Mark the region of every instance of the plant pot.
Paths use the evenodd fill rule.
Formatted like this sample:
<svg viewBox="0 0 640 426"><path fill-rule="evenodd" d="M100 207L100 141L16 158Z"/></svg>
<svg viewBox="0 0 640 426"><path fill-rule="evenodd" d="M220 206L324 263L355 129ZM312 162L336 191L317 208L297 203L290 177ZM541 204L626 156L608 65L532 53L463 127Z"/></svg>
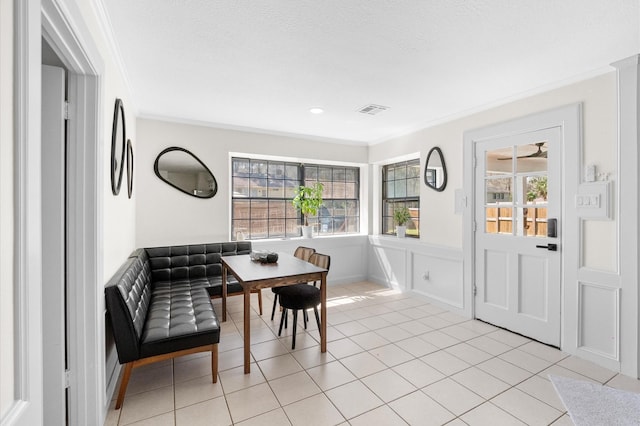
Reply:
<svg viewBox="0 0 640 426"><path fill-rule="evenodd" d="M312 234L313 227L311 226L304 226L303 224L302 229L302 237L305 238L312 238L313 235Z"/></svg>
<svg viewBox="0 0 640 426"><path fill-rule="evenodd" d="M406 235L406 226L396 226L396 234L398 238L404 238Z"/></svg>

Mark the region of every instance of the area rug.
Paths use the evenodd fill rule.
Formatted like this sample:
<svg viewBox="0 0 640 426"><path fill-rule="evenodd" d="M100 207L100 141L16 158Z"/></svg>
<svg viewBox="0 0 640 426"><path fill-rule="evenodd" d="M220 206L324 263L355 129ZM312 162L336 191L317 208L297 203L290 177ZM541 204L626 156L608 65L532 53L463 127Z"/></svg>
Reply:
<svg viewBox="0 0 640 426"><path fill-rule="evenodd" d="M550 380L576 426L629 425L640 425L640 394L616 389L595 383L558 376L549 375Z"/></svg>

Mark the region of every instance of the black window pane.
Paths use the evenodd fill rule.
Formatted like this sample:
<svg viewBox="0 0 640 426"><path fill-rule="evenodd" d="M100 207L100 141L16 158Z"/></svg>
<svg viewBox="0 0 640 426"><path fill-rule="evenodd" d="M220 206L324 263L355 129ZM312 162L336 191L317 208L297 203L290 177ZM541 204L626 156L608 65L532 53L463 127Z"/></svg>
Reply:
<svg viewBox="0 0 640 426"><path fill-rule="evenodd" d="M291 163L290 162L240 158L232 158L232 219L231 223L232 238L244 237L250 239L295 237L300 236L301 215L291 204L295 191L302 182L303 175L305 184L309 186L321 181L325 188L323 195L324 203L316 217L310 217L309 221L319 233L328 235L338 233L359 232L359 184L359 168L353 167Z"/></svg>
<svg viewBox="0 0 640 426"><path fill-rule="evenodd" d="M407 196L410 197L418 197L420 192L420 180L417 178L409 178L411 179L407 179Z"/></svg>
<svg viewBox="0 0 640 426"><path fill-rule="evenodd" d="M284 179L284 163L280 163L270 162L268 164L268 174L270 178L283 179Z"/></svg>
<svg viewBox="0 0 640 426"><path fill-rule="evenodd" d="M284 198L284 181L280 180L270 179L268 182L268 198Z"/></svg>
<svg viewBox="0 0 640 426"><path fill-rule="evenodd" d="M397 198L402 198L407 196L407 181L405 180L398 180L394 181L394 197Z"/></svg>
<svg viewBox="0 0 640 426"><path fill-rule="evenodd" d="M233 197L249 197L249 183L250 179L243 177L233 177Z"/></svg>
<svg viewBox="0 0 640 426"><path fill-rule="evenodd" d="M269 238L284 238L286 233L285 220L283 219L273 219L269 221Z"/></svg>
<svg viewBox="0 0 640 426"><path fill-rule="evenodd" d="M357 190L357 186L356 183L352 182L348 182L346 183L345 184L345 198L349 198L353 199L354 198L358 198Z"/></svg>
<svg viewBox="0 0 640 426"><path fill-rule="evenodd" d="M248 176L250 172L250 163L249 159L234 158L232 164L233 176Z"/></svg>
<svg viewBox="0 0 640 426"><path fill-rule="evenodd" d="M293 180L298 181L300 180L300 167L296 165L288 164L285 167L285 178L289 180Z"/></svg>
<svg viewBox="0 0 640 426"><path fill-rule="evenodd" d="M385 198L394 198L395 196L395 186L394 181L388 181L385 186L386 190Z"/></svg>
<svg viewBox="0 0 640 426"><path fill-rule="evenodd" d="M257 160L251 160L251 172L252 176L257 177L267 177L268 165L269 164L265 161Z"/></svg>
<svg viewBox="0 0 640 426"><path fill-rule="evenodd" d="M420 165L418 164L408 164L407 169L407 178L416 178L420 176Z"/></svg>
<svg viewBox="0 0 640 426"><path fill-rule="evenodd" d="M250 180L250 197L267 197L267 179L254 178Z"/></svg>
<svg viewBox="0 0 640 426"><path fill-rule="evenodd" d="M332 179L332 169L328 167L319 167L318 170L318 180L323 181L331 181Z"/></svg>
<svg viewBox="0 0 640 426"><path fill-rule="evenodd" d="M313 166L304 166L304 171L305 179L308 180L313 181L317 181L318 177L318 168Z"/></svg>

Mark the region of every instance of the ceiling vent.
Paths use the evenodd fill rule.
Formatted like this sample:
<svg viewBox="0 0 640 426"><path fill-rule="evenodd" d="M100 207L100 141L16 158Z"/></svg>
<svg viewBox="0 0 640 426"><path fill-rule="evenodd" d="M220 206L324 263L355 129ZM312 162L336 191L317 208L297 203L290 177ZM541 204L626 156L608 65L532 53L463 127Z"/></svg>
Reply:
<svg viewBox="0 0 640 426"><path fill-rule="evenodd" d="M369 104L357 110L358 112L369 115L375 115L381 112L385 111L389 109L389 107L373 104Z"/></svg>

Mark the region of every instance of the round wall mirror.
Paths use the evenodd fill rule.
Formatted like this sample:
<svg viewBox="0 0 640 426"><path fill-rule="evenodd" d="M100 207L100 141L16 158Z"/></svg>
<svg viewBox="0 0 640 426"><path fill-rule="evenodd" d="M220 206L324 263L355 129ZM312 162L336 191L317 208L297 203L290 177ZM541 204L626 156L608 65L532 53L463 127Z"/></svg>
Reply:
<svg viewBox="0 0 640 426"><path fill-rule="evenodd" d="M162 151L157 157L154 164L154 170L156 175L163 181L175 188L189 195L199 198L211 198L217 193L217 183L215 178L211 171L206 167L202 161L189 151L185 149L177 147L171 147Z"/></svg>
<svg viewBox="0 0 640 426"><path fill-rule="evenodd" d="M424 181L427 186L439 192L443 191L445 189L447 182L447 170L442 152L439 147L434 147L429 151L425 166Z"/></svg>
<svg viewBox="0 0 640 426"><path fill-rule="evenodd" d="M118 195L121 187L123 175L126 149L126 137L125 114L123 104L121 99L117 98L115 102L112 129L111 152L111 185L113 195Z"/></svg>
<svg viewBox="0 0 640 426"><path fill-rule="evenodd" d="M134 157L132 144L130 139L127 140L126 151L127 177L128 198L132 198L133 186L133 179L134 161Z"/></svg>

